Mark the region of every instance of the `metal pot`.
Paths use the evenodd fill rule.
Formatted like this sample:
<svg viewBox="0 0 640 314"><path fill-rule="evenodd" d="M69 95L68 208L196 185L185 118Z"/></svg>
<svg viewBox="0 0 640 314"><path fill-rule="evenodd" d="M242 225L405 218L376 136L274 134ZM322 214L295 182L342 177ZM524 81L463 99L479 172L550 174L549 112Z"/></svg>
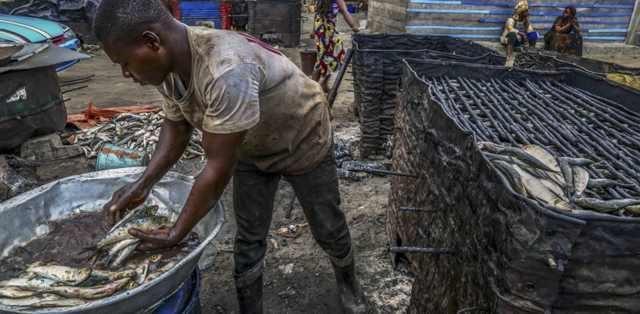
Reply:
<svg viewBox="0 0 640 314"><path fill-rule="evenodd" d="M6 256L12 248L23 245L29 241L48 232L48 221L58 220L80 212L97 211L110 199L112 193L118 188L137 179L145 168L125 168L91 173L65 178L37 188L0 204L0 243L0 257ZM222 204L218 202L194 229L203 241L199 246L172 269L154 280L134 289L78 307L31 312L0 306L0 313L77 313L96 314L135 313L147 309L175 292L192 274L199 261L201 269L209 268L212 263L206 265L205 260L212 260L216 249L211 243L220 230L224 221L224 210ZM160 214L169 216L172 220L176 219L191 189L193 178L175 173L169 173L153 189L147 203L160 206Z"/></svg>

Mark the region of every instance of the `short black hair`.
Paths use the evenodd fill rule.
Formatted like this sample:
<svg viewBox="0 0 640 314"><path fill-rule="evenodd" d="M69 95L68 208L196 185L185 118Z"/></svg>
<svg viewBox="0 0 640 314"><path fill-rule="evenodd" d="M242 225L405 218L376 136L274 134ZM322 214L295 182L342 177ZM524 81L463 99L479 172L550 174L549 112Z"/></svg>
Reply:
<svg viewBox="0 0 640 314"><path fill-rule="evenodd" d="M145 28L152 24L161 22L166 20L172 18L164 3L159 0L102 0L97 10L93 25L94 32L98 40L103 43L114 40L121 40L127 42L133 39Z"/></svg>

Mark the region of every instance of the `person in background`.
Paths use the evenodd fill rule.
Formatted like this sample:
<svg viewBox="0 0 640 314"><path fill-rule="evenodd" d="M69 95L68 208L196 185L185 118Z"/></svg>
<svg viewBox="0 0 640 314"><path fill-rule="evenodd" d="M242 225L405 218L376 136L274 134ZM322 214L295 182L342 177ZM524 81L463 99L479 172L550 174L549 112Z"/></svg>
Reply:
<svg viewBox="0 0 640 314"><path fill-rule="evenodd" d="M545 50L551 50L563 53L574 54L580 56L582 55L582 38L579 24L576 15L576 8L573 6L567 6L564 10L562 15L557 18L553 24L550 31L546 33L544 38L545 42Z"/></svg>
<svg viewBox="0 0 640 314"><path fill-rule="evenodd" d="M328 82L331 76L331 73L337 70L345 54L341 40L335 36L337 32L336 27L338 13L342 14L346 22L351 28L354 33L360 31L353 18L347 10L346 4L344 0L317 0L316 5L316 14L314 20L314 35L316 43L317 57L312 78L316 81L320 83L324 91L328 92Z"/></svg>
<svg viewBox="0 0 640 314"><path fill-rule="evenodd" d="M507 59L505 66L512 67L514 63L514 48L522 46L526 49L530 47L534 47L539 37L538 33L534 31L534 27L529 20L528 4L527 1L518 1L515 7L513 16L506 21L500 40L501 44L505 46ZM519 22L522 26L522 31L518 30Z"/></svg>

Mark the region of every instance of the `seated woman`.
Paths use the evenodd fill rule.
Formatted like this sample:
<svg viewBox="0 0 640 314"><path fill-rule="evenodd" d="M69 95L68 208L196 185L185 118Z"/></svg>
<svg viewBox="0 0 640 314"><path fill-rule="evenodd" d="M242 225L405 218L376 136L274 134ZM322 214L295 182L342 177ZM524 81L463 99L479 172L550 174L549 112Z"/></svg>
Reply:
<svg viewBox="0 0 640 314"><path fill-rule="evenodd" d="M528 5L526 1L519 1L516 5L513 16L506 21L500 40L506 49L506 57L507 57L505 66L512 67L515 59L513 53L515 47L523 46L525 49L529 47L534 47L538 38L538 33L534 31L533 25L530 23L529 18ZM519 31L517 27L520 22L523 27L523 31Z"/></svg>
<svg viewBox="0 0 640 314"><path fill-rule="evenodd" d="M576 8L572 6L569 6L564 9L563 15L556 19L550 31L545 34L545 49L556 51L562 53L572 54L580 56L582 55L582 38L578 21L576 15Z"/></svg>

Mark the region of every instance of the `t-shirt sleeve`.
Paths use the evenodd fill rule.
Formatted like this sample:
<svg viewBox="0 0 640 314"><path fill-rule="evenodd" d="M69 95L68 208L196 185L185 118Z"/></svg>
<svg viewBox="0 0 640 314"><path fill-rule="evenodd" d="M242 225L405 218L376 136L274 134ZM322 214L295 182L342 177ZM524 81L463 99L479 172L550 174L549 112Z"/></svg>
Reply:
<svg viewBox="0 0 640 314"><path fill-rule="evenodd" d="M207 107L204 113L202 127L204 131L216 134L227 134L240 132L248 130L257 125L260 120L259 93L261 83L264 77L264 73L258 65L252 64L242 64L234 66L204 88L205 92L204 98Z"/></svg>
<svg viewBox="0 0 640 314"><path fill-rule="evenodd" d="M167 96L167 92L164 86L162 86L157 89L163 97L164 100L162 106L162 110L166 118L173 121L181 121L185 119L185 118L179 106L175 101L175 100Z"/></svg>

